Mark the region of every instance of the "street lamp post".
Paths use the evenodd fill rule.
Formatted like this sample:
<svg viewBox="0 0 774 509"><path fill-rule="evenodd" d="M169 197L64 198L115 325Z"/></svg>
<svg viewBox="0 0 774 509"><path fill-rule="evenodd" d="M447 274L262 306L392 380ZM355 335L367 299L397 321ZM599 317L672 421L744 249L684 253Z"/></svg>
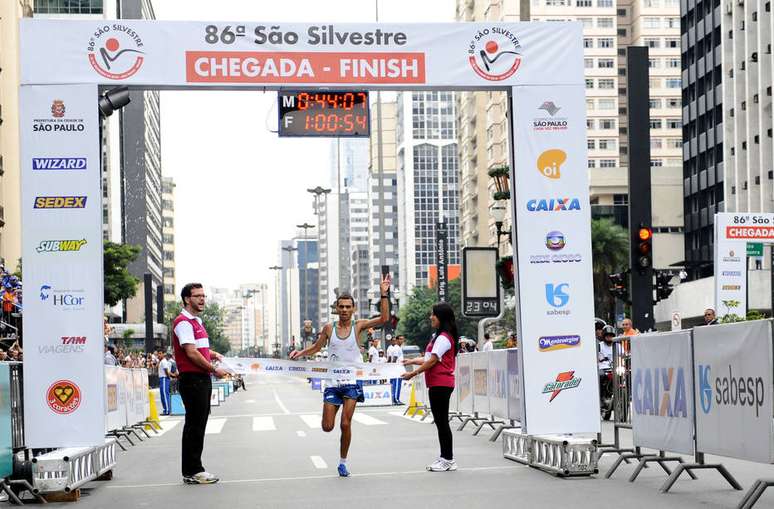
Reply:
<svg viewBox="0 0 774 509"><path fill-rule="evenodd" d="M284 267L274 265L276 266L269 267L269 269L275 271L276 275L275 290L275 334L274 353L275 359L279 357L281 345L279 335L279 272Z"/></svg>
<svg viewBox="0 0 774 509"><path fill-rule="evenodd" d="M299 319L304 320L309 318L302 315L308 315L307 288L307 267L309 262L308 243L308 230L316 226L303 222L305 223L296 226L296 227L304 230L304 269L302 287L302 295L301 299L303 303L303 307L301 311L302 316ZM305 339L301 339L305 348L306 347L306 343ZM299 264L299 273L301 269L300 262Z"/></svg>
<svg viewBox="0 0 774 509"><path fill-rule="evenodd" d="M495 222L497 237L497 245L498 255L499 257L500 243L500 238L506 234L509 239L509 243L511 240L511 231L503 232L502 228L507 211L507 207L503 200L496 200L491 207L490 211Z"/></svg>
<svg viewBox="0 0 774 509"><path fill-rule="evenodd" d="M331 190L330 188L324 188L318 185L314 188L307 189L308 192L314 195L314 202L315 214L317 218L318 246L318 262L322 259L321 252L322 234L320 212L320 203L321 197L325 196L326 210L327 214L327 197ZM320 270L318 269L317 279L318 295L318 308L315 313L320 313L320 308L319 303L323 301L323 298L321 294L320 283ZM321 316L320 319L319 323L323 321ZM327 293L325 298L327 299Z"/></svg>
<svg viewBox="0 0 774 509"><path fill-rule="evenodd" d="M298 251L298 248L291 246L285 246L281 249L289 254L290 258L289 276L288 289L289 310L288 311L289 327L289 331L291 342L294 337L293 332L293 319L292 308L293 304L292 287L292 279L293 257L292 253L295 251Z"/></svg>

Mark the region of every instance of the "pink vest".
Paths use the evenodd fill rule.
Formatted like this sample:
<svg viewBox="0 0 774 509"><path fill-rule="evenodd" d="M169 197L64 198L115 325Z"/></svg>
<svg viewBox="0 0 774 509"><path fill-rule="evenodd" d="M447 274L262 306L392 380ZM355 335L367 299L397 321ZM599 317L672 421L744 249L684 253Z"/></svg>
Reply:
<svg viewBox="0 0 774 509"><path fill-rule="evenodd" d="M454 339L444 332L441 335L445 336L451 343L451 347L434 366L425 372L425 379L427 387L441 386L444 387L455 387L455 381L454 373L456 365L456 347ZM426 353L431 352L435 341L435 338L427 345Z"/></svg>
<svg viewBox="0 0 774 509"><path fill-rule="evenodd" d="M172 322L174 354L179 373L198 373L207 374L208 372L193 363L189 358L180 344L177 336L173 330L180 322L187 321L192 325L197 349L207 361L210 361L210 357L208 335L206 330L202 324L200 324L198 320L189 318L182 313Z"/></svg>

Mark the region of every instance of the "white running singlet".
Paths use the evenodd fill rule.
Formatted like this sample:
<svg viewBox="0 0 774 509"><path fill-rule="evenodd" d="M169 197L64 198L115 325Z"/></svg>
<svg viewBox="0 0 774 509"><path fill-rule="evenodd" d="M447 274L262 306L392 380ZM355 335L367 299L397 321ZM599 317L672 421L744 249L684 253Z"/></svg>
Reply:
<svg viewBox="0 0 774 509"><path fill-rule="evenodd" d="M362 358L356 336L356 325L354 319L351 324L350 334L345 338L339 338L337 331L337 321L332 324L332 334L329 340L328 349L328 359L330 362L347 363L354 363L353 368L357 365L362 363ZM334 380L338 385L351 384L355 384L355 378L349 379Z"/></svg>

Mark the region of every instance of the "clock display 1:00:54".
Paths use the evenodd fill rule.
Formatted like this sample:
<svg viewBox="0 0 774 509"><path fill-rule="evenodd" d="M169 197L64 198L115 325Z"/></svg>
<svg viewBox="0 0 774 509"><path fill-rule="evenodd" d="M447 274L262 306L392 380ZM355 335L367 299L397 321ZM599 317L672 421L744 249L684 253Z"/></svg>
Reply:
<svg viewBox="0 0 774 509"><path fill-rule="evenodd" d="M358 131L367 132L368 128L368 118L367 114L357 114L351 113L341 114L317 112L309 112L305 115L304 126L305 130L319 132L329 132L345 131L349 132Z"/></svg>

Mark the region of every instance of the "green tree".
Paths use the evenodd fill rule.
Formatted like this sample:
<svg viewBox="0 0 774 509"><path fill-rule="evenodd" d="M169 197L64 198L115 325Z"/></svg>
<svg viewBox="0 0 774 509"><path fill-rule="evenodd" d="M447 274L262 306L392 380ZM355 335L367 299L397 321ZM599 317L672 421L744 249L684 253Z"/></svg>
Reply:
<svg viewBox="0 0 774 509"><path fill-rule="evenodd" d="M128 244L118 244L106 241L103 248L104 271L104 303L109 306L114 306L123 300L135 296L140 280L128 272L128 265L138 257L142 247Z"/></svg>
<svg viewBox="0 0 774 509"><path fill-rule="evenodd" d="M402 305L399 313L398 334L404 334L409 344L416 344L423 350L429 341L432 333L429 317L433 306L438 302L437 295L437 289L424 286L416 286L409 296L406 304ZM459 278L449 282L448 287L448 302L454 309L459 335L477 339L477 321L462 316L461 309L461 282Z"/></svg>
<svg viewBox="0 0 774 509"><path fill-rule="evenodd" d="M199 315L207 332L211 349L223 354L227 354L231 349L230 343L224 333L224 311L218 304L213 302L205 305L203 312ZM169 344L172 344L172 331L171 324L181 311L181 302L168 302L165 306L164 312L165 322L168 326L168 336Z"/></svg>
<svg viewBox="0 0 774 509"><path fill-rule="evenodd" d="M629 243L627 230L613 223L612 219L605 218L592 220L591 227L593 267L594 301L596 316L604 319L608 322L612 320L614 313L614 299L609 290L610 285L608 276L624 270L628 267L629 253Z"/></svg>

